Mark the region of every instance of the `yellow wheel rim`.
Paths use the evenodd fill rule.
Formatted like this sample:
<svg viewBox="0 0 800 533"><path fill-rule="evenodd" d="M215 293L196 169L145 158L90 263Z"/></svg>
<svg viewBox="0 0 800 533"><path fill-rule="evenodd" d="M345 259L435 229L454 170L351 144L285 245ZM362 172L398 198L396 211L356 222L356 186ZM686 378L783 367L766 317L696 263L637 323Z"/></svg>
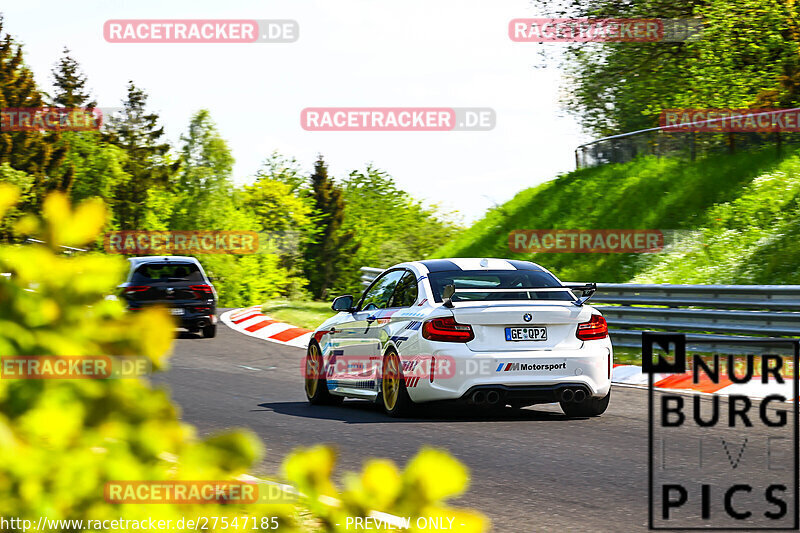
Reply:
<svg viewBox="0 0 800 533"><path fill-rule="evenodd" d="M321 357L319 349L315 344L309 347L306 359L305 372L305 388L307 396L310 398L314 397L317 391L322 366L321 361Z"/></svg>
<svg viewBox="0 0 800 533"><path fill-rule="evenodd" d="M389 410L393 410L398 400L400 389L400 375L397 354L390 354L386 356L384 373L382 379L382 394L385 407Z"/></svg>

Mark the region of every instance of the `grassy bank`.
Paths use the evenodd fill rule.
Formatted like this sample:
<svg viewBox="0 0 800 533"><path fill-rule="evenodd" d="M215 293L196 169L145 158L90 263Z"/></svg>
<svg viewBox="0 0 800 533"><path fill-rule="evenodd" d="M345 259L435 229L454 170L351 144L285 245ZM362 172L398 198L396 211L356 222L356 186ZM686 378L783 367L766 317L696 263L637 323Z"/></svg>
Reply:
<svg viewBox="0 0 800 533"><path fill-rule="evenodd" d="M331 309L329 302L298 301L296 300L273 300L267 302L262 308L262 312L271 317L295 326L307 329L314 329L327 319L335 314Z"/></svg>
<svg viewBox="0 0 800 533"><path fill-rule="evenodd" d="M645 157L631 162L575 171L539 186L523 190L508 202L491 210L470 228L437 250L434 257L503 257L532 260L549 268L562 279L570 281L712 283L800 283L800 249L794 245L800 232L800 156L794 150L777 159L773 148L764 151L715 156L693 162L665 158ZM581 253L522 254L510 252L507 235L515 229L647 229L692 230L693 237L659 254Z"/></svg>

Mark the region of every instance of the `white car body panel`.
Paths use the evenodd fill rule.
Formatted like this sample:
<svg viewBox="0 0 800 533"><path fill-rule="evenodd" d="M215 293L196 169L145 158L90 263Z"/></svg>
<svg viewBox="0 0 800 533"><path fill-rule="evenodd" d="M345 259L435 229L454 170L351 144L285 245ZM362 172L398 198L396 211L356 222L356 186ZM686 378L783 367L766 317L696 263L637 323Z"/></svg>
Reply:
<svg viewBox="0 0 800 533"><path fill-rule="evenodd" d="M380 369L383 356L390 347L398 352L402 361L408 395L416 403L444 400L468 400L467 393L476 387L492 387L510 394L528 394L527 388L547 390L569 385L583 387L593 398L603 398L609 393L613 353L610 338L585 341L576 338L577 325L600 313L588 303L578 307L573 301L537 300L456 301L451 309L436 301L428 276L432 271L441 271L453 265L460 270L537 270L552 275L547 270L531 263L498 259L457 259L401 263L384 272L400 269L410 270L417 279L418 297L410 307L338 313L319 326L312 337L312 342L318 342L322 352L328 388L331 394L356 398L377 399L380 388ZM431 318L453 316L459 324L471 324L475 338L468 342L431 341L422 337L422 323ZM524 327L543 326L547 328L547 341L506 341L505 327ZM428 371L435 359L435 374L432 380ZM537 403L546 403L546 394Z"/></svg>

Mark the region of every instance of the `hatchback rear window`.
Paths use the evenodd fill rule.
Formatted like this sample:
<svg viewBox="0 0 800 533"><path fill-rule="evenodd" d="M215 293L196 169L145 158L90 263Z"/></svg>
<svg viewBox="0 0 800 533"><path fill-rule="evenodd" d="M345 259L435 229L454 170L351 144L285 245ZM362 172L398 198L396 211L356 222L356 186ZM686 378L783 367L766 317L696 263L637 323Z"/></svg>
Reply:
<svg viewBox="0 0 800 533"><path fill-rule="evenodd" d="M527 270L502 270L498 271L453 271L433 272L428 275L431 285L435 302L442 302L441 296L444 286L451 284L455 285L456 291L452 301L538 300L547 300L570 301L576 299L569 289L564 288L556 278L547 272ZM532 291L524 289L555 289L550 291Z"/></svg>
<svg viewBox="0 0 800 533"><path fill-rule="evenodd" d="M130 282L139 283L158 282L181 281L203 281L202 275L196 264L190 263L145 263L136 268Z"/></svg>

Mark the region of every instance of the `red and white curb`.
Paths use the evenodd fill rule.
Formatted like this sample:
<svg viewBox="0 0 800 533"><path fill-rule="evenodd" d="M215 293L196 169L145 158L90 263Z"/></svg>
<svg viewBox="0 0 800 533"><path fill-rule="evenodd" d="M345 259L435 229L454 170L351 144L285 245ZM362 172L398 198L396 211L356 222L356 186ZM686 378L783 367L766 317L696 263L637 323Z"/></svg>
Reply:
<svg viewBox="0 0 800 533"><path fill-rule="evenodd" d="M261 305L227 311L220 316L220 320L233 330L260 339L301 348L307 348L313 332L309 330L295 327L280 321L271 318L261 313Z"/></svg>
<svg viewBox="0 0 800 533"><path fill-rule="evenodd" d="M732 394L743 395L754 398L762 398L774 394L779 394L788 399L793 398L793 383L791 379L785 379L783 383L779 383L770 377L767 383L763 383L760 376L754 376L748 383L740 384L733 383L726 377L721 376L718 383L712 382L706 375L702 375L698 383L693 383L692 372L678 374L668 374L656 373L653 377L654 389L677 390L691 393L727 395ZM648 387L648 375L642 372L641 366L615 364L612 373L612 383L620 384L644 388Z"/></svg>

